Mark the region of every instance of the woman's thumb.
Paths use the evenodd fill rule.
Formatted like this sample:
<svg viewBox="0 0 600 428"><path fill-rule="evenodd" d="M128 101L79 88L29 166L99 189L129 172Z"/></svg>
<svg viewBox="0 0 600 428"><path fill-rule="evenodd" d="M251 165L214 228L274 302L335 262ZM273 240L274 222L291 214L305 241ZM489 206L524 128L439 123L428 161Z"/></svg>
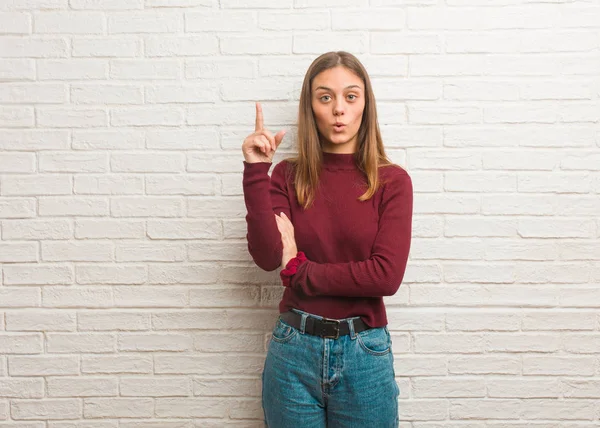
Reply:
<svg viewBox="0 0 600 428"><path fill-rule="evenodd" d="M278 147L282 141L282 140L284 136L287 131L286 130L282 130L278 132L274 137L277 148Z"/></svg>

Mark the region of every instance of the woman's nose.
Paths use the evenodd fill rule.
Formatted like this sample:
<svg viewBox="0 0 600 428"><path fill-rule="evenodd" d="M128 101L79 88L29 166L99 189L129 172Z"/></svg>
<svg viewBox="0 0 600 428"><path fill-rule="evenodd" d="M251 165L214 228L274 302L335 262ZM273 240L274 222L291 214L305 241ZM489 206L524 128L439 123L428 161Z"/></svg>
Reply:
<svg viewBox="0 0 600 428"><path fill-rule="evenodd" d="M344 110L343 101L336 101L334 105L334 107L333 111L334 115L340 115L344 113Z"/></svg>

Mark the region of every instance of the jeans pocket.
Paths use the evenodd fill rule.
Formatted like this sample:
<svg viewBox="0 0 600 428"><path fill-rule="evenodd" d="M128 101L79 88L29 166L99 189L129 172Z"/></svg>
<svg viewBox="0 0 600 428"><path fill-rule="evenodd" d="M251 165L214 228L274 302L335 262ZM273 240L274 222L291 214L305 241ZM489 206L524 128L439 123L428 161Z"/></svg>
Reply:
<svg viewBox="0 0 600 428"><path fill-rule="evenodd" d="M298 330L286 324L279 318L277 321L275 326L272 332L272 340L281 343L286 343L290 341L298 332Z"/></svg>
<svg viewBox="0 0 600 428"><path fill-rule="evenodd" d="M390 353L391 349L391 337L386 327L379 327L366 330L358 334L357 337L358 342L363 350L372 355L381 356Z"/></svg>

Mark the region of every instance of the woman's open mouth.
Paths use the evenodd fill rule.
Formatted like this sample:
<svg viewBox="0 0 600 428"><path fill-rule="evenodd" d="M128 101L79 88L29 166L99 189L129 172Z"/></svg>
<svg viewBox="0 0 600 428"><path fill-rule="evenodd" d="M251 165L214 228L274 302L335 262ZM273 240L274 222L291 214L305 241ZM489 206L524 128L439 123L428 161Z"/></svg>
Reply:
<svg viewBox="0 0 600 428"><path fill-rule="evenodd" d="M345 128L347 126L343 124L337 125L337 124L333 126L334 131L338 132L342 132Z"/></svg>

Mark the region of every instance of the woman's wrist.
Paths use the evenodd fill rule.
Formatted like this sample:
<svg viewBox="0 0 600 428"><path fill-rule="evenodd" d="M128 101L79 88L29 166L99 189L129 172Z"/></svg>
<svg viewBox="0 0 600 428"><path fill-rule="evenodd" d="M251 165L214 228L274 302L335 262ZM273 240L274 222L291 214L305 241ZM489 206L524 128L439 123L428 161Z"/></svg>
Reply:
<svg viewBox="0 0 600 428"><path fill-rule="evenodd" d="M285 287L289 286L291 278L297 271L300 265L308 260L305 255L303 251L298 251L295 257L291 258L286 264L284 268L280 273L281 278Z"/></svg>

